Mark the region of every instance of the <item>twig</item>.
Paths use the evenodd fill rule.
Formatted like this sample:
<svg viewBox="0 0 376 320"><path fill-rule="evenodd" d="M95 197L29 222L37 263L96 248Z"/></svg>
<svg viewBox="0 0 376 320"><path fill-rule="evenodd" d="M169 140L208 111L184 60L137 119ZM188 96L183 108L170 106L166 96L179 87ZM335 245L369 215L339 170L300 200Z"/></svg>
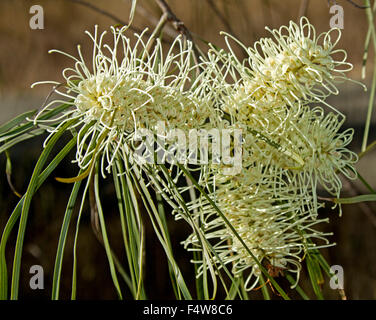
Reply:
<svg viewBox="0 0 376 320"><path fill-rule="evenodd" d="M151 23L156 26L156 29L159 23L160 25L160 19L161 21L162 17L158 20L153 14L146 9L140 4L138 4L136 13L140 14L142 17L146 19ZM173 39L176 38L177 34L177 33L174 29L169 26L164 26L163 29L165 34L169 36L169 37Z"/></svg>
<svg viewBox="0 0 376 320"><path fill-rule="evenodd" d="M373 225L375 228L376 226L376 217L368 203L362 202L360 202L357 204L361 210L367 217ZM350 196L356 196L361 193L357 186L351 181L346 179L347 180L344 180L345 187L346 187L350 194Z"/></svg>
<svg viewBox="0 0 376 320"><path fill-rule="evenodd" d="M361 9L367 9L368 7L369 6L365 6L359 5L352 0L345 0L354 6L355 7ZM335 6L337 4L336 0L327 0L329 7L332 2Z"/></svg>
<svg viewBox="0 0 376 320"><path fill-rule="evenodd" d="M127 22L108 12L102 9L101 9L90 3L82 0L66 0L78 4L79 4L89 8L101 14L110 18L115 21L115 22L124 26L128 25L128 22ZM129 24L128 28L133 31L139 34L143 33L143 30L140 29ZM167 40L162 38L161 41L165 43L170 44L171 42ZM144 32L145 35L150 36L151 36L151 32Z"/></svg>
<svg viewBox="0 0 376 320"><path fill-rule="evenodd" d="M309 0L302 0L301 3L299 10L299 15L298 13L299 18L304 17L302 16L306 16L307 11L309 3Z"/></svg>
<svg viewBox="0 0 376 320"><path fill-rule="evenodd" d="M367 6L365 6L359 5L351 0L345 0L357 8L361 9L365 9L369 7Z"/></svg>
<svg viewBox="0 0 376 320"><path fill-rule="evenodd" d="M158 5L162 11L162 12L167 14L167 20L173 25L176 30L184 36L187 40L192 41L192 36L190 32L186 27L182 21L176 17L176 16L172 11L168 4L167 4L165 0L155 0Z"/></svg>
<svg viewBox="0 0 376 320"><path fill-rule="evenodd" d="M124 25L122 26L128 25L128 22L127 22L108 12L100 8L99 8L91 3L81 0L66 0L86 7L87 7L101 14L110 18L119 24ZM130 29L138 33L140 33L143 31L133 26L129 26L129 30Z"/></svg>
<svg viewBox="0 0 376 320"><path fill-rule="evenodd" d="M374 148L376 147L376 140L374 141L366 147L366 149L358 154L358 156L359 160L363 157Z"/></svg>
<svg viewBox="0 0 376 320"><path fill-rule="evenodd" d="M181 20L174 14L169 6L166 2L165 0L155 0L156 4L159 6L163 13L167 15L167 21L171 23L176 30L185 37L185 39L192 42L192 46L194 54L194 58L196 65L198 59L201 55L199 51L193 41L193 38L191 33Z"/></svg>
<svg viewBox="0 0 376 320"><path fill-rule="evenodd" d="M150 38L151 38L151 41L150 41L146 50L147 51L149 52L153 44L155 39L159 37L167 22L167 14L165 13L163 13L154 30Z"/></svg>
<svg viewBox="0 0 376 320"><path fill-rule="evenodd" d="M213 0L207 0L207 1L209 5L213 11L221 21L225 27L231 34L235 36L234 32L231 26L231 25L226 18L221 12L214 2Z"/></svg>

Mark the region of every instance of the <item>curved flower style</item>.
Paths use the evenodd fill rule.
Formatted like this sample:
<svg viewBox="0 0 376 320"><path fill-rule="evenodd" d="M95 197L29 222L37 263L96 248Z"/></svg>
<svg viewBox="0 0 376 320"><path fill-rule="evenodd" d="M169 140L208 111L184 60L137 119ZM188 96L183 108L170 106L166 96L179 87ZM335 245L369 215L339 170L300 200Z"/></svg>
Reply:
<svg viewBox="0 0 376 320"><path fill-rule="evenodd" d="M275 166L276 170L282 170L288 176L290 181L294 181L303 188L308 186L315 192L318 183L333 195L339 197L342 184L339 176L340 172L350 179L356 179L356 172L354 166L358 159L357 154L346 148L353 138L354 129L349 129L339 132L346 118L332 112L325 114L323 108L317 106L313 108L304 106L297 116L287 118L282 129L279 123L275 121L275 117L268 118L266 113L265 128L274 129L264 133L273 143L268 143L249 133L245 138L243 146L246 151L243 164L252 165L255 160ZM284 154L280 150L288 150L293 154L297 154L302 161L301 165L297 164L295 159ZM247 130L247 126L243 126L243 130ZM260 125L257 130L262 130Z"/></svg>
<svg viewBox="0 0 376 320"><path fill-rule="evenodd" d="M247 83L248 93L252 95L256 103L261 100L266 101L284 101L291 105L294 101L306 102L321 101L331 94L338 94L338 90L335 85L335 81L347 79L345 73L352 69L352 65L346 61L347 55L345 51L335 48L339 41L341 33L339 29L333 29L317 36L314 28L309 22L307 18L303 17L298 25L291 21L289 25L273 30L266 28L275 38L263 38L256 42L253 48L248 48L231 36L226 35L226 41L231 53L231 59L238 62L235 67L243 79L250 79ZM248 66L238 60L234 55L228 39L230 37L244 48L247 54ZM337 32L337 36L332 40L333 32ZM336 61L338 55L344 55Z"/></svg>
<svg viewBox="0 0 376 320"><path fill-rule="evenodd" d="M277 171L283 170L289 180L294 181L306 191L308 183L312 192L316 193L317 180L332 195L339 196L341 183L337 173L341 172L350 178L355 178L353 165L357 162L357 156L346 148L351 141L353 133L352 128L340 134L340 129L346 118L337 110L327 104L324 100L329 94L338 94L335 84L338 79L346 79L344 72L351 70L352 65L346 61L346 52L335 47L339 40L340 33L338 29L338 37L332 42L331 35L336 29L317 36L314 28L304 16L298 25L293 22L276 30L268 29L275 39L262 39L255 44L254 48L248 48L235 39L243 47L247 54L247 64L240 61L233 51L226 35L229 52L212 48L209 55L208 65L216 79L213 84L221 94L222 100L218 102L220 108L229 115L233 126L241 127L246 134L244 138L243 165L247 166L259 161L266 165L273 164ZM315 100L320 101L334 110L325 116L324 111L321 107L310 108L307 104ZM339 53L343 53L343 59L337 62L334 58ZM235 83L227 83L230 76ZM222 63L227 67L218 67ZM348 66L343 70L339 66Z"/></svg>
<svg viewBox="0 0 376 320"><path fill-rule="evenodd" d="M330 246L329 242L325 237L329 235L313 229L315 225L328 220L314 219L309 213L311 205L311 199L306 195L302 195L296 187L290 185L280 177L276 176L273 169L261 166L245 169L239 176L232 177L216 174L212 181L215 191L210 195L217 205L257 259L261 263L272 268L296 273L298 280L301 267L300 262L304 257L308 250L320 247L313 244L312 240L324 240L323 246ZM246 276L245 289L250 290L258 284L261 272L258 265L221 217L220 218L209 202L201 198L190 204L191 210L196 212L194 217L200 220L205 237L212 242L213 247L217 254L213 261L219 265L231 264L233 276L239 276L244 272ZM193 251L200 250L200 243L197 235L193 234L183 243L188 249ZM200 261L193 261L200 264L199 274L211 263Z"/></svg>
<svg viewBox="0 0 376 320"><path fill-rule="evenodd" d="M325 115L324 110L320 107L316 107L312 109L307 107L302 110L302 113L295 122L291 122L291 128L285 132L285 139L304 160L304 166L293 171L293 173L307 173L320 183L330 194L339 197L342 184L338 174L341 173L350 179L356 179L356 172L354 166L358 159L357 155L346 147L351 142L354 130L350 128L340 133L339 130L346 119L338 115L331 112ZM312 185L316 187L315 180Z"/></svg>
<svg viewBox="0 0 376 320"><path fill-rule="evenodd" d="M113 38L113 48L103 42L106 31L99 35L97 26L93 35L87 32L93 42L92 71L84 59L79 45L78 49L79 59L58 50L50 51L62 53L75 61L74 68L67 68L63 71L65 92L59 91L60 82L47 81L38 83L50 83L58 86L55 92L72 100L68 103L73 106L60 118L64 119L57 128L51 128L52 134L69 119L77 119L76 127L85 128L86 134L78 134L79 141L77 149L76 160L81 168L88 168L94 153L103 152L102 163L102 174L105 161L106 170L110 172L111 166L116 156L127 157L132 161L132 152L135 148L135 137L140 129L148 129L158 135L158 123L162 121L167 131L176 128L185 131L194 128L200 128L213 113L210 107L210 93L206 89L205 78L198 76L193 82L192 77L199 66L192 66L192 43L183 41L181 37L176 38L167 54L163 55L161 42L151 37L144 43L145 33L136 36L134 45L123 33L123 29L110 28ZM56 119L47 121L40 118L50 106L61 101L55 100L45 106L35 119L35 123L41 124L56 123ZM151 54L147 51L152 48Z"/></svg>
<svg viewBox="0 0 376 320"><path fill-rule="evenodd" d="M222 110L234 117L234 122L239 122L250 125L253 129L271 133L284 127L287 121L293 117L298 117L301 107L311 102L318 101L327 105L336 112L341 113L326 103L325 98L331 94L339 94L335 84L342 80L350 80L344 74L352 69L352 65L346 61L347 55L345 51L335 48L340 38L340 30L334 29L316 36L315 29L309 22L304 16L300 21L299 25L291 21L288 27L284 26L277 30L268 29L275 38L263 38L256 42L253 48L248 47L230 35L225 34L228 51L212 47L209 53L209 60L207 64L216 79L212 84L223 97L220 103ZM230 43L230 38L243 48L246 54L246 59L242 62L235 54ZM332 40L334 32L338 32L336 38ZM232 78L233 83L228 83L228 78ZM340 60L337 55L343 56Z"/></svg>
<svg viewBox="0 0 376 320"><path fill-rule="evenodd" d="M327 235L314 229L315 225L327 220L319 219L317 210L324 205L318 201L317 192L318 183L333 195L338 197L342 186L338 174L342 173L349 178L355 178L356 154L347 149L353 134L352 128L340 133L345 117L332 107L334 112L325 113L322 107L308 105L315 100L325 104L325 98L330 94L338 94L334 81L346 79L344 73L353 67L346 61L346 53L342 50L334 50L339 38L331 41L332 30L317 37L313 26L303 17L298 25L292 22L288 27L282 27L278 30L269 30L275 39L262 39L256 43L254 48L247 48L237 40L247 53L247 63L240 61L232 49L226 36L229 52L212 47L205 65L212 76L211 84L217 95L216 103L223 112L229 127L243 129L243 172L235 177L224 176L222 165L210 166L207 190L211 190L210 196L258 261L265 263L273 268L295 272L299 278L301 261L309 249L318 248L311 239L320 239L324 241L323 246L328 246ZM237 276L248 270L246 285L248 289L254 288L259 281L260 267L207 199L200 198L189 205L195 217L202 225L206 238L213 242L213 247L218 255L212 258L218 266L231 264L233 274ZM186 247L193 251L201 251L199 238L193 233L185 242ZM208 265L207 261L193 261L200 264L201 273ZM332 57L343 52L343 60L337 61ZM233 82L229 83L227 78L232 78ZM341 65L349 68L340 69Z"/></svg>

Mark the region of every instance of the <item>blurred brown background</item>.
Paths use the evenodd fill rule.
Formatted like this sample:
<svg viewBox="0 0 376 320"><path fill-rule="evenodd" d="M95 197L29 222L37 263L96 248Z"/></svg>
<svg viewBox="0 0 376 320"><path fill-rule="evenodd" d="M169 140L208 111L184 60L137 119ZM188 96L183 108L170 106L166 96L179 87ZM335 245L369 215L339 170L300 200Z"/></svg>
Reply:
<svg viewBox="0 0 376 320"><path fill-rule="evenodd" d="M82 44L85 55L90 55L91 43L84 30L93 31L95 23L103 30L117 23L114 19L74 1L62 0L35 1L21 0L0 0L0 124L23 111L39 107L50 90L49 86L39 86L30 90L31 83L42 80L61 80L61 69L71 65L70 59L58 54L48 54L47 50L55 48L76 55L76 44ZM197 44L206 49L200 38L220 46L224 45L223 39L218 33L223 30L232 33L248 45L269 33L263 27L276 28L293 20L297 22L303 0L168 0L169 4L176 15L182 20L192 33ZM354 299L376 299L376 207L370 204L372 211L368 216L356 205L344 207L343 217L339 218L336 212L321 214L330 216L332 222L325 228L334 232L333 240L338 246L325 251L330 263L342 265L345 271L345 287L348 297ZM59 231L70 189L55 182L51 178L35 197L28 227L24 254L21 298L49 298L52 274ZM78 299L111 299L116 298L109 273L105 252L92 233L87 209L81 227L79 246L78 275ZM361 67L367 24L365 11L355 7L345 0L338 0L337 4L343 5L345 16L343 35L339 45L348 52L348 60L355 65L350 75L353 79L361 80ZM369 94L356 84L346 83L341 86L341 95L329 99L331 103L348 116L347 127L354 127L356 131L352 149L359 152L367 109ZM173 298L168 281L167 266L159 257L164 254L149 231L147 243L148 252L146 280L151 298ZM41 138L32 142L26 142L12 150L14 184L20 191L24 191L41 147ZM111 184L105 185L103 197L106 201L106 216L109 226L112 242L121 257L121 238ZM153 0L139 0L133 26L142 29L147 26L151 31L162 14ZM327 0L309 0L306 14L319 33L329 29L330 12ZM5 162L2 156L0 162L3 172L0 184L0 223L1 231L17 200L11 193L5 178ZM129 0L86 1L122 20L128 21L130 4ZM176 231L174 240L183 271L191 276L193 268L179 242L185 238L187 230L171 219L171 228ZM32 264L41 264L45 269L46 290L37 292L28 288L29 268ZM62 298L69 298L71 281L72 257L71 257L73 237L69 237L63 270ZM376 187L375 155L370 154L358 164L358 168L372 186ZM37 4L44 8L44 30L31 30L29 26L30 7ZM361 81L368 85L372 76L373 52L370 52L366 79ZM57 175L70 176L74 166L58 167ZM325 296L337 300L338 295L325 285ZM166 39L177 34L169 23L165 31ZM374 115L369 141L376 139ZM12 257L13 238L9 245L9 258ZM74 219L70 229L72 234L75 227ZM307 287L303 278L303 286Z"/></svg>

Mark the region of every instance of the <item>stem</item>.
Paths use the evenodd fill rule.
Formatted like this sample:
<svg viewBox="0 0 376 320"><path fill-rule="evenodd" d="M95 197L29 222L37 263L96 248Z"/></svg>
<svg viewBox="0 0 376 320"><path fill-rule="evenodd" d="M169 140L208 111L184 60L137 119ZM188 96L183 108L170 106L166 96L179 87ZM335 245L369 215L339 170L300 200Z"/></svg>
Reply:
<svg viewBox="0 0 376 320"><path fill-rule="evenodd" d="M368 137L369 133L373 108L376 88L376 34L374 24L374 20L372 8L371 8L369 0L364 0L365 4L367 7L366 11L369 27L371 28L371 32L373 43L375 53L374 62L374 67L373 76L369 101L367 115L366 119L363 139L361 151L363 152L366 150Z"/></svg>

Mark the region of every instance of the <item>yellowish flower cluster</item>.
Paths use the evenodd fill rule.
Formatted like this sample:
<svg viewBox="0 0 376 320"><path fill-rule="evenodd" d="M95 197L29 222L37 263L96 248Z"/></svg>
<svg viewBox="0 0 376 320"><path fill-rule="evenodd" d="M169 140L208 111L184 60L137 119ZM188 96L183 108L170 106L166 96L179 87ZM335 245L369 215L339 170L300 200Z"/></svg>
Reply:
<svg viewBox="0 0 376 320"><path fill-rule="evenodd" d="M346 53L342 50L336 50L335 46L339 40L339 36L332 42L331 34L340 30L334 29L317 37L313 26L303 17L298 25L293 22L287 27L282 27L278 30L269 30L275 39L262 39L255 44L254 48L245 48L248 55L248 65L239 62L230 47L230 54L223 58L236 62L231 64L237 72L230 72L237 75L235 85L228 85L223 103L223 110L232 116L234 125L241 124L246 131L251 132L245 139L244 147L248 152L244 163L252 165L252 161L261 161L266 164L271 163L290 177L301 175L299 183L306 180L315 191L317 180L331 194L338 196L342 185L336 173L341 172L350 178L354 177L354 164L357 160L356 154L345 148L351 141L353 133L352 128L340 134L340 129L345 120L344 116L336 109L326 115L322 107L310 107L309 102L321 102L326 105L325 98L330 94L336 94L335 80L345 79L344 72L350 70L352 66L346 61ZM333 56L339 53L343 53L343 59L337 62ZM224 56L224 52L213 50L218 55ZM257 133L266 138L261 140ZM339 68L344 65L347 69Z"/></svg>
<svg viewBox="0 0 376 320"><path fill-rule="evenodd" d="M113 48L103 42L106 32L99 34L96 26L94 34L87 33L93 42L92 70L84 59L79 45L78 48L78 58L57 50L50 51L64 54L75 61L74 68L67 68L63 71L65 92L60 90L61 84L53 81L44 81L38 83L48 83L56 85L55 92L70 100L71 108L57 119L42 120L41 116L53 105L63 101L55 100L45 106L33 121L50 129L52 135L69 120L78 119L74 127L79 127L76 161L83 170L90 165L94 149L97 154L102 154L101 168L104 176L104 167L109 173L116 157L132 160L137 135L140 129L148 129L157 136L158 123L163 122L166 131L177 128L186 132L193 128L199 129L212 121L215 117L215 112L211 107L212 94L208 91L206 78L197 75L200 65L192 66L193 54L192 43L184 40L180 36L175 39L167 54L163 54L161 40L151 37L144 41L146 30L140 35L135 35L135 43L123 34L125 29L110 28L113 38ZM57 120L61 123L56 126ZM84 125L89 125L89 129Z"/></svg>
<svg viewBox="0 0 376 320"><path fill-rule="evenodd" d="M210 115L208 104L195 97L191 97L184 93L168 86L156 86L141 79L125 79L121 78L118 80L112 76L107 78L97 76L82 80L79 84L79 93L75 100L75 105L80 112L84 114L87 121L94 120L103 124L103 126L124 130L127 132L132 132L140 128L155 129L161 120L165 121L169 129L178 128L184 130L201 126Z"/></svg>
<svg viewBox="0 0 376 320"><path fill-rule="evenodd" d="M243 129L242 173L234 176L227 175L223 164L200 166L200 183L210 191L209 195L235 230L238 236L203 194L187 205L191 215L182 215L180 206L174 205L178 215L192 222L194 232L185 242L185 246L191 251L202 251L202 237L211 242L215 253L202 255L202 260L193 261L200 264L198 276L214 263L221 267L230 265L235 277L246 273L246 289L253 289L259 281L260 265L254 258L273 267L293 272L299 277L302 259L309 250L330 245L325 233L315 230L316 225L327 220L318 218L318 209L324 205L318 201L317 188L319 184L338 198L341 188L340 172L349 178L355 178L356 154L347 149L353 134L353 130L339 131L346 118L325 102L327 95L339 93L334 83L346 79L345 72L351 69L344 51L335 49L340 34L338 30L332 30L317 37L313 26L303 17L298 25L291 21L290 26L270 31L275 39L261 39L250 49L231 36L225 35L228 51L212 48L200 64L192 66L193 54L192 43L178 37L164 56L160 40L151 38L144 42L145 34L136 35L134 45L121 30L112 28L113 47L103 44L105 32L99 35L97 28L90 38L94 41L91 70L78 47L79 58L60 52L74 60L76 66L63 70L65 92L60 91L61 83L47 82L56 85L55 91L70 100L71 108L58 118L43 121L41 117L53 104L62 102L56 99L45 106L34 121L51 132L51 136L68 121L77 120L69 129L78 129L76 160L82 170L90 167L93 158L100 156L103 176L105 169L110 172L115 160L132 158L135 137L139 129L150 129L157 135L158 122L163 121L167 130L180 129L187 134L190 129L212 128ZM158 178L158 170L154 166L152 175L155 186L171 204L182 203L181 195L172 190L171 184L177 183L181 171L174 166L175 179ZM240 62L229 43L230 37L244 48L247 58ZM332 112L326 113L321 105L332 108ZM333 32L338 32L338 36L332 41ZM223 121L217 122L219 114ZM192 191L190 186L182 188ZM246 247L240 242L239 235Z"/></svg>
<svg viewBox="0 0 376 320"><path fill-rule="evenodd" d="M329 241L324 237L331 235L314 230L313 226L328 220L315 218L309 213L312 209L310 195L302 195L298 189L294 189L280 176L276 176L273 168L260 165L247 168L232 178L219 174L214 175L212 183L216 189L212 195L217 205L231 224L257 260L262 261L264 265L270 265L282 271L286 270L296 274L298 280L301 267L300 262L302 256L309 250L318 247L313 241L321 240L323 246L329 246ZM244 271L246 275L245 287L249 291L258 284L261 273L260 268L254 259L239 240L233 233L221 217L217 215L211 204L205 198L199 197L199 210L196 202L191 203L190 210L197 213L193 217L200 220L204 232L207 239L213 242L213 247L217 254L214 260L220 266L220 260L231 269L234 276L241 276ZM200 251L200 239L193 233L183 244L191 251ZM192 261L200 265L198 276L202 274L205 263L201 260Z"/></svg>
<svg viewBox="0 0 376 320"><path fill-rule="evenodd" d="M320 101L329 95L338 93L335 82L345 78L345 72L352 70L352 65L346 61L347 57L346 52L335 48L340 38L340 30L334 29L321 34L317 37L314 27L310 24L307 18L303 17L298 25L291 21L289 26L283 26L277 30L266 28L275 38L264 38L256 42L253 48L247 48L242 44L248 55L249 69L245 66L240 69L241 73L247 72L249 81L245 84L256 100L286 101L290 103L297 100L306 102L315 101ZM334 59L339 56L340 60ZM226 39L229 45L228 36Z"/></svg>
<svg viewBox="0 0 376 320"><path fill-rule="evenodd" d="M324 205L318 201L317 190L318 184L331 194L339 197L342 185L339 176L340 172L352 180L356 176L354 166L357 160L356 154L347 149L353 134L352 128L340 133L345 117L331 106L332 111L326 114L323 107L310 105L321 103L328 106L324 99L329 95L339 93L334 83L345 78L344 73L353 67L346 60L346 52L335 49L340 34L339 30L332 30L316 37L314 27L303 17L298 25L291 21L289 26L270 31L275 39L262 39L249 49L237 40L226 34L228 51L212 48L207 63L215 77L213 84L222 97L218 102L229 122L230 127L241 128L244 132L242 174L233 177L224 175L222 166L211 166L212 176L207 189L213 190L210 196L258 260L269 264L273 267L293 272L299 277L300 264L308 250L331 244L324 238L328 235L315 230L316 225L324 221L318 218L318 209ZM247 274L247 289L255 288L259 280L259 266L240 242L233 232L207 201L201 197L192 203L191 208L195 210L197 219L203 222L203 228L225 264L232 264L233 275ZM248 57L245 61L240 61L229 44L230 37L243 47ZM199 248L198 238L193 234L184 244L191 250ZM313 238L323 240L322 245L311 242ZM338 37L332 41L333 32L338 32ZM333 57L342 54L342 59L338 61ZM229 76L233 78L233 83L228 81ZM195 261L204 265L203 261Z"/></svg>

